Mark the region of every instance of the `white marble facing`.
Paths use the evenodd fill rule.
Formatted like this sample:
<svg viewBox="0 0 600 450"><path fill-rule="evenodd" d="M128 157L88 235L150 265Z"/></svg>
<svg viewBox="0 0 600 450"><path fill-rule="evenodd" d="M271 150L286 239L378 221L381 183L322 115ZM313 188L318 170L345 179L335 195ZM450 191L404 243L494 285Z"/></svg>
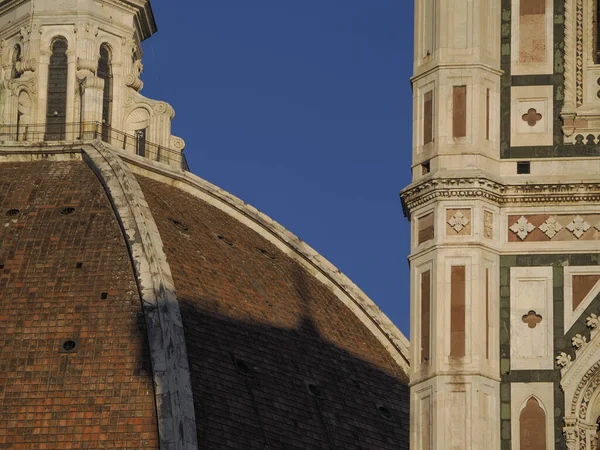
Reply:
<svg viewBox="0 0 600 450"><path fill-rule="evenodd" d="M512 267L510 271L511 339L511 370L541 370L554 368L553 339L553 314L552 267ZM542 321L533 328L523 321L523 317L531 311L542 316Z"/></svg>
<svg viewBox="0 0 600 450"><path fill-rule="evenodd" d="M521 36L520 33L520 6L521 0L511 0L511 7L511 75L553 74L554 29L554 4L553 0L546 0L546 10L544 26L545 26L545 57L543 62L522 62L519 57L520 53L519 49Z"/></svg>
<svg viewBox="0 0 600 450"><path fill-rule="evenodd" d="M527 146L545 146L552 145L553 141L553 119L554 115L553 86L511 86L511 136L510 145L514 147ZM523 120L523 116L533 109L541 115L541 119L531 127L527 122Z"/></svg>
<svg viewBox="0 0 600 450"><path fill-rule="evenodd" d="M584 298L575 310L572 309L573 291L573 275L600 275L600 266L565 266L564 269L564 331L566 335L575 322L583 313L598 294L600 294L600 280L592 289ZM595 313L599 314L600 310Z"/></svg>

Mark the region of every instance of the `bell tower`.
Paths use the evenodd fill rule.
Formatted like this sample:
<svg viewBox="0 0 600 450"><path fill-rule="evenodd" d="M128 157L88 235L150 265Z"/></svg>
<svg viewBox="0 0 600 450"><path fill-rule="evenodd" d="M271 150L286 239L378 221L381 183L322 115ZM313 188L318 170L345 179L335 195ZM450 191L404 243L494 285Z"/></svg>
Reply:
<svg viewBox="0 0 600 450"><path fill-rule="evenodd" d="M595 0L448 0L416 0L413 151L412 182L401 194L404 209L412 224L411 273L411 449L570 448L597 449L600 418L600 366L598 362L600 301L600 209L600 117L599 2Z"/></svg>
<svg viewBox="0 0 600 450"><path fill-rule="evenodd" d="M45 142L51 144L99 139L114 147L147 158L177 167L184 165L182 153L185 145L182 139L171 135L171 121L174 116L174 109L165 102L148 99L141 94L142 51L141 42L151 36L157 29L149 0L83 1L4 0L0 5L0 141L20 143Z"/></svg>
<svg viewBox="0 0 600 450"><path fill-rule="evenodd" d="M484 195L473 195L471 190L493 178L500 151L499 109L501 80L500 59L500 3L492 0L416 0L413 94L413 111L412 184L402 192L404 209L412 224L411 253L411 448L421 450L444 449L498 449L500 440L498 330L498 257L494 225L498 212L498 206Z"/></svg>

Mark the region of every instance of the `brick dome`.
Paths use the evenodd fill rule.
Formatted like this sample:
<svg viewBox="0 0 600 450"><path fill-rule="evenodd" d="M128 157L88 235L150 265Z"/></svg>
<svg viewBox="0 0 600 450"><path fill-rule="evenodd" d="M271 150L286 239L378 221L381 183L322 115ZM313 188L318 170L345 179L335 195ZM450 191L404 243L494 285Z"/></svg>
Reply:
<svg viewBox="0 0 600 450"><path fill-rule="evenodd" d="M0 418L0 447L8 449L95 448L318 449L408 449L409 395L407 384L407 341L375 305L349 280L303 242L252 207L194 175L94 142L77 146L0 147Z"/></svg>
<svg viewBox="0 0 600 450"><path fill-rule="evenodd" d="M1 449L309 449L408 449L408 342L378 308L346 277L303 242L257 210L185 170L184 140L172 134L171 123L175 113L170 104L143 96L141 41L157 31L149 0L80 0L76 1L0 0L0 71L4 89L0 89L0 441Z"/></svg>

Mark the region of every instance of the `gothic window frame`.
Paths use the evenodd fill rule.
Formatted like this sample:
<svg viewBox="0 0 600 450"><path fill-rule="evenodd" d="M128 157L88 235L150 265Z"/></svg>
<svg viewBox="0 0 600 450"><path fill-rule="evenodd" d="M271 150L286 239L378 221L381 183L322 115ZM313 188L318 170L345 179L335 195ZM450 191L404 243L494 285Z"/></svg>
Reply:
<svg viewBox="0 0 600 450"><path fill-rule="evenodd" d="M510 391L511 403L510 407L511 413L510 417L511 421L510 425L512 440L511 440L513 450L521 450L521 415L529 400L534 397L545 414L545 425L546 449L554 448L555 436L555 384L552 382L512 382L510 385Z"/></svg>
<svg viewBox="0 0 600 450"><path fill-rule="evenodd" d="M536 401L537 405L543 412L544 430L543 434L546 441L546 449L548 446L547 436L548 418L548 411L543 401L535 394L531 394L522 402L519 408L519 417L514 419L519 421L518 430L519 450L524 450L521 446L521 442L523 435L523 429L522 416L525 411L529 406L529 403L532 399Z"/></svg>
<svg viewBox="0 0 600 450"><path fill-rule="evenodd" d="M48 87L46 103L46 127L45 140L50 141L60 141L66 139L66 132L68 109L68 73L69 69L68 54L70 46L69 41L64 35L57 35L52 38L49 45L50 55L48 70ZM60 79L64 81L64 85L59 87L64 90L64 94L60 92L56 93L52 92L51 81L52 71L59 69L58 66L53 67L52 59L61 56L58 52L55 55L56 47L59 43L64 43L64 66L59 68L64 71L64 77ZM57 108L64 110L64 118L58 109L54 113L50 111L50 106L55 94L60 96L61 108Z"/></svg>

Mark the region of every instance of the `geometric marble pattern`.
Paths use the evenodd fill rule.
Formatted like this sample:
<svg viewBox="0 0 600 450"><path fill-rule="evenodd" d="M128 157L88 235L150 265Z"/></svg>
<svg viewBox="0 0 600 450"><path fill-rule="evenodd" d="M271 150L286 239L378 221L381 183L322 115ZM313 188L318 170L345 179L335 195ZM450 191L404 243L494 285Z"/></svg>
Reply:
<svg viewBox="0 0 600 450"><path fill-rule="evenodd" d="M554 217L550 217L538 228L543 232L550 238L552 239L563 227Z"/></svg>
<svg viewBox="0 0 600 450"><path fill-rule="evenodd" d="M445 216L446 214L446 236L453 236L458 235L463 236L468 236L472 234L472 227L471 223L472 217L472 210L465 208L463 209L446 209Z"/></svg>
<svg viewBox="0 0 600 450"><path fill-rule="evenodd" d="M536 227L529 222L524 216L522 216L508 228L514 233L523 241Z"/></svg>
<svg viewBox="0 0 600 450"><path fill-rule="evenodd" d="M467 218L461 211L457 211L448 221L448 223L458 234L465 227L467 226L470 221Z"/></svg>
<svg viewBox="0 0 600 450"><path fill-rule="evenodd" d="M508 219L509 228L508 235L508 242L528 242L594 240L600 240L600 214L538 214L534 215L511 215Z"/></svg>
<svg viewBox="0 0 600 450"><path fill-rule="evenodd" d="M570 231L579 239L585 232L592 227L580 216L576 216L567 226L566 228Z"/></svg>

